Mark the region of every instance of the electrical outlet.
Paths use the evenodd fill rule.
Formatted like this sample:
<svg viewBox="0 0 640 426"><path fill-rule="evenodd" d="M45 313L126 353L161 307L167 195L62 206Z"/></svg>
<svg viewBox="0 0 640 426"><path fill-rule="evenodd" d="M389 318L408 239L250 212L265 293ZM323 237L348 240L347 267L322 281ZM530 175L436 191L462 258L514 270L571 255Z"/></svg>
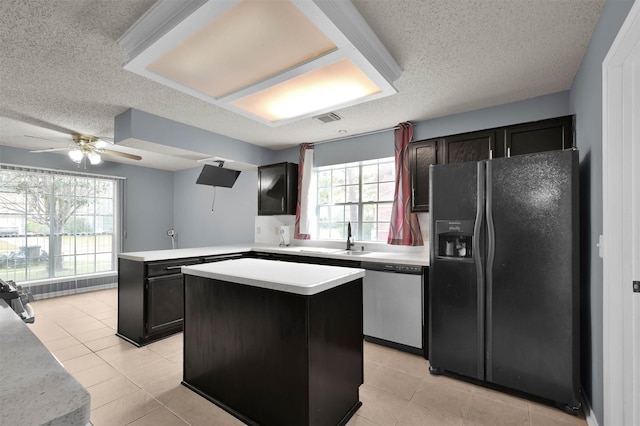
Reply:
<svg viewBox="0 0 640 426"><path fill-rule="evenodd" d="M259 235L261 234L261 227L259 226L257 227L256 228L256 234Z"/></svg>

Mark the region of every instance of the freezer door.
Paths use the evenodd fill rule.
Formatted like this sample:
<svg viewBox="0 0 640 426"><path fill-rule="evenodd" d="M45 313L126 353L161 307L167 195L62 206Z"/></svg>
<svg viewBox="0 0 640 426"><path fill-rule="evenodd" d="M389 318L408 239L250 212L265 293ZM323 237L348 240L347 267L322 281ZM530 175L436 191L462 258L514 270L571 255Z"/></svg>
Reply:
<svg viewBox="0 0 640 426"><path fill-rule="evenodd" d="M483 245L480 230L484 208L483 198L484 170L482 163L466 163L431 167L430 183L431 187L431 208L429 304L429 360L433 369L453 372L480 379L484 379L484 313L482 253Z"/></svg>
<svg viewBox="0 0 640 426"><path fill-rule="evenodd" d="M569 405L579 404L577 398L579 365L578 232L577 151L556 151L491 160L487 166L487 214L488 228L486 362L486 380L494 383Z"/></svg>

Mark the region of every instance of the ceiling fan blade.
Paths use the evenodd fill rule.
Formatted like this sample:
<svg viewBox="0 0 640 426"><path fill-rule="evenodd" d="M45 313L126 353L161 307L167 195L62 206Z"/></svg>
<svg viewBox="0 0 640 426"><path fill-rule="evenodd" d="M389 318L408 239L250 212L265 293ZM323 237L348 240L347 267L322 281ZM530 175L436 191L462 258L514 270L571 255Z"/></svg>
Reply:
<svg viewBox="0 0 640 426"><path fill-rule="evenodd" d="M54 141L55 143L55 140L49 138L45 138L37 136L29 135L22 135L25 137L36 139L38 139L48 141Z"/></svg>
<svg viewBox="0 0 640 426"><path fill-rule="evenodd" d="M41 153L48 152L65 151L69 149L70 148L48 148L50 149L34 150L28 152L33 153Z"/></svg>
<svg viewBox="0 0 640 426"><path fill-rule="evenodd" d="M74 133L73 131L64 127L53 124L21 113L4 107L0 107L0 116L10 119L18 121L35 126L61 133L65 134L69 134Z"/></svg>
<svg viewBox="0 0 640 426"><path fill-rule="evenodd" d="M103 149L102 149L98 151L100 152L109 155L118 156L134 160L141 160L142 158L141 156L115 151Z"/></svg>

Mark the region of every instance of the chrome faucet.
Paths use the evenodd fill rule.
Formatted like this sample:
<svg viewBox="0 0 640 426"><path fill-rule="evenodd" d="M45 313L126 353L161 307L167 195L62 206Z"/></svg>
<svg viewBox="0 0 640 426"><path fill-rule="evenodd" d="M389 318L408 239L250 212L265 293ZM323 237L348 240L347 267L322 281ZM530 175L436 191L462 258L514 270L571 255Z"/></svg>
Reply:
<svg viewBox="0 0 640 426"><path fill-rule="evenodd" d="M350 222L348 222L347 233L346 250L351 250L352 246L353 248L354 243L352 239L351 225Z"/></svg>

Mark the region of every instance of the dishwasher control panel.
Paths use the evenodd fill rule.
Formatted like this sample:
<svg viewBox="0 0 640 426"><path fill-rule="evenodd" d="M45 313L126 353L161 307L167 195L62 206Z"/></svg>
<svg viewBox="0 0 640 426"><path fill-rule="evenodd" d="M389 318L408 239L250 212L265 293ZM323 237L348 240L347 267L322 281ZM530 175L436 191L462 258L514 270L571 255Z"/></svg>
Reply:
<svg viewBox="0 0 640 426"><path fill-rule="evenodd" d="M413 265L396 265L396 271L400 272L409 273L419 274L422 273L422 268L421 266Z"/></svg>
<svg viewBox="0 0 640 426"><path fill-rule="evenodd" d="M412 274L421 275L423 267L419 265L393 264L388 264L373 262L361 262L361 268L368 270L384 271L400 273Z"/></svg>

